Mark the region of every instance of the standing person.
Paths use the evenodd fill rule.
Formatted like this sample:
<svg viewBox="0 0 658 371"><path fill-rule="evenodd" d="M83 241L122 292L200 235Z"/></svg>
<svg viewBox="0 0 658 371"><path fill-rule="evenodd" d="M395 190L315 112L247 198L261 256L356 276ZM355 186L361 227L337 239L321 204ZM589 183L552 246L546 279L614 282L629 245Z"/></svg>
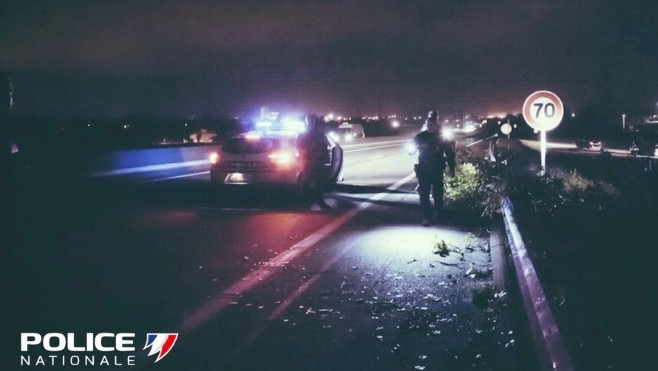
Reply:
<svg viewBox="0 0 658 371"><path fill-rule="evenodd" d="M425 125L421 132L415 136L413 142L418 155L417 161L414 168L418 181L418 190L423 217L421 225L426 226L430 225L432 217L432 205L430 201L430 192L434 201L434 214L437 219L441 218L443 213L444 181L444 172L447 165L450 176L454 176L456 163L453 143L442 136L441 129L438 119L438 113L435 109L429 112Z"/></svg>
<svg viewBox="0 0 658 371"><path fill-rule="evenodd" d="M322 209L326 209L330 208L323 198L323 192L328 180L328 169L326 165L330 162L328 148L329 143L324 133L319 117L312 114L305 115L306 132L299 137L299 146L301 157L304 162L302 178L302 185L306 196L308 197Z"/></svg>

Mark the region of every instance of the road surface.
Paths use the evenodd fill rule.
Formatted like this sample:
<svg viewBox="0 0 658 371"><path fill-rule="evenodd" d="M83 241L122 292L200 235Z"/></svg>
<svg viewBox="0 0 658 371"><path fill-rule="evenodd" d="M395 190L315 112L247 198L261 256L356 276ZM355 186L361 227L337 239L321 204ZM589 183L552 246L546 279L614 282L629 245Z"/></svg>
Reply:
<svg viewBox="0 0 658 371"><path fill-rule="evenodd" d="M533 369L534 351L523 325L523 314L514 303L514 290L506 287L504 265L496 265L502 242L493 239L488 221L453 212L448 220L432 227L421 227L412 161L403 148L408 138L396 137L345 147L345 180L325 196L332 209L325 212L285 194L242 191L219 193L211 185L206 171L197 169L187 174L152 174L135 182L107 182L102 180L26 181L17 193L17 248L13 253L13 321L18 332L67 333L131 332L136 334L135 369L151 368L154 358L141 351L146 332L177 333L178 338L170 353L156 364L158 369L231 370L392 370ZM16 367L28 355L33 366L38 357L50 354L37 346L9 360ZM71 362L71 353L63 352L54 364ZM126 368L125 354L119 354L117 369Z"/></svg>

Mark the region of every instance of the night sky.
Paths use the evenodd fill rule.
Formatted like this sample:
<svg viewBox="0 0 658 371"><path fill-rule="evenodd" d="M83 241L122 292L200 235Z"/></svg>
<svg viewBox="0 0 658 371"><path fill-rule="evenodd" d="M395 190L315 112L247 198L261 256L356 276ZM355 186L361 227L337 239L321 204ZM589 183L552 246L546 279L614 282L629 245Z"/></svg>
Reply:
<svg viewBox="0 0 658 371"><path fill-rule="evenodd" d="M653 0L400 0L337 0L319 1L265 0L259 1L161 0L145 1L49 0L45 1L5 0L0 3L0 69L11 73L14 82L17 110L30 113L118 117L129 114L196 117L203 115L247 115L268 104L271 110L344 114L348 115L421 114L436 106L441 112L466 112L484 115L501 112L520 112L524 99L535 90L546 89L557 92L567 107L577 112L589 104L604 108L612 113L654 113L658 99L658 3Z"/></svg>

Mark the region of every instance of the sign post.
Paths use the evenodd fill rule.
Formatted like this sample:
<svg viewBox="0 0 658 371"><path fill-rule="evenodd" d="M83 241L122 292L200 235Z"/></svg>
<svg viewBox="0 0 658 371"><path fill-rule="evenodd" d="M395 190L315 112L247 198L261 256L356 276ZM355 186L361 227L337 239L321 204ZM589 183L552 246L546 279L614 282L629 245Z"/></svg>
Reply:
<svg viewBox="0 0 658 371"><path fill-rule="evenodd" d="M504 124L501 127L501 132L505 135L506 135L508 139L510 138L510 134L512 130L512 127L510 123L509 122Z"/></svg>
<svg viewBox="0 0 658 371"><path fill-rule="evenodd" d="M529 95L526 99L523 105L523 116L528 125L540 133L540 145L541 159L540 176L545 175L546 167L546 132L555 128L560 124L564 114L564 108L562 102L558 96L550 91L540 90Z"/></svg>

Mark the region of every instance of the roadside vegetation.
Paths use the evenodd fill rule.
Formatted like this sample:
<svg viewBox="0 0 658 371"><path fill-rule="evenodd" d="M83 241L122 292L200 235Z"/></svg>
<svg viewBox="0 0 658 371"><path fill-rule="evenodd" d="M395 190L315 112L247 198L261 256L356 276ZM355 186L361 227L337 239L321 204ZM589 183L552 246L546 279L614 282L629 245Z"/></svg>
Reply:
<svg viewBox="0 0 658 371"><path fill-rule="evenodd" d="M500 212L500 197L508 197L523 207L539 215L552 217L576 211L586 211L621 210L627 206L622 200L623 191L618 187L625 185L616 185L596 175L586 175L575 169L540 176L512 170L503 162L490 161L489 159L476 156L470 149L462 146L457 149L458 164L455 177L446 178L446 201L453 209L464 210L485 217L490 217Z"/></svg>
<svg viewBox="0 0 658 371"><path fill-rule="evenodd" d="M529 169L536 169L526 159L518 158L495 162L476 156L466 148L459 148L456 178L446 178L447 204L454 208L467 209L484 217L491 217L499 213L500 197L507 196L513 201L515 217L534 263L573 361L577 369L595 370L614 369L628 364L629 354L648 347L637 340L652 315L645 303L653 301L655 290L651 274L656 257L656 249L646 242L653 234L658 208L658 172L655 168L655 160L616 158L606 155L573 157L562 162L562 169L555 164L546 175L540 176ZM474 293L474 301L485 309L491 301L491 291ZM442 245L436 245L436 254L445 253Z"/></svg>

